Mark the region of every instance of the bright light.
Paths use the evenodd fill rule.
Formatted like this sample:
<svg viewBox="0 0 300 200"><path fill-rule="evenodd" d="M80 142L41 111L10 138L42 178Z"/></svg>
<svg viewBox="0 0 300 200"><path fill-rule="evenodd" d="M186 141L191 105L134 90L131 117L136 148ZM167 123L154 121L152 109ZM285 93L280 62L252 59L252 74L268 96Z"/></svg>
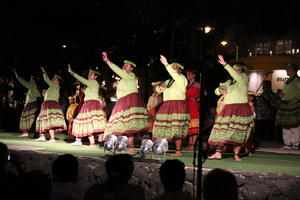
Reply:
<svg viewBox="0 0 300 200"><path fill-rule="evenodd" d="M204 32L205 34L209 33L212 29L211 27L207 26L205 27L204 28Z"/></svg>
<svg viewBox="0 0 300 200"><path fill-rule="evenodd" d="M223 46L225 46L229 43L228 42L224 40L219 43Z"/></svg>
<svg viewBox="0 0 300 200"><path fill-rule="evenodd" d="M62 44L62 48L67 48L67 45L64 44L63 46Z"/></svg>
<svg viewBox="0 0 300 200"><path fill-rule="evenodd" d="M204 26L206 27L200 27L196 28L197 30L204 31L205 34L209 33L210 31L215 30L215 28L208 26Z"/></svg>

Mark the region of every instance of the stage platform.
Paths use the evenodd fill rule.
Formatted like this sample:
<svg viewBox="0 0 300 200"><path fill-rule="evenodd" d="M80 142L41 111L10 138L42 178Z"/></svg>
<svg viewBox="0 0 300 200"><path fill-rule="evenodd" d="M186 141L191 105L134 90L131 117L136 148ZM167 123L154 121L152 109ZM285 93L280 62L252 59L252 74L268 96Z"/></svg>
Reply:
<svg viewBox="0 0 300 200"><path fill-rule="evenodd" d="M289 151L283 151L276 147L262 147L256 151L253 156L246 157L242 157L243 160L239 162L233 160L231 153L225 153L223 160L205 160L203 164L203 176L211 169L216 168L227 169L236 175L238 181L241 186L240 191L240 199L271 199L300 199L300 157L299 150ZM19 138L17 132L0 132L0 141L8 145L11 153L19 157L26 170L41 169L51 176L51 165L54 159L60 154L70 153L76 155L80 164L80 185L86 188L96 182L103 182L106 178L104 166L107 156L112 154L108 152L104 152L103 147L99 145L95 149L87 148L87 145L77 146L72 146L68 144L73 140L66 140L67 135L60 133L56 135L57 139L56 143L38 142L31 138ZM150 154L143 158L138 155L133 154L135 163L135 171L132 182L143 186L146 192L146 199L149 200L160 194L163 190L159 180L158 171L162 161L163 155L155 155L156 159L152 159ZM185 185L185 189L191 192L195 191L196 185L197 167L193 168L194 153L189 151L183 151L183 156L174 158L169 156L170 153L174 152L172 144L165 159L178 159L182 161L186 164L187 177Z"/></svg>

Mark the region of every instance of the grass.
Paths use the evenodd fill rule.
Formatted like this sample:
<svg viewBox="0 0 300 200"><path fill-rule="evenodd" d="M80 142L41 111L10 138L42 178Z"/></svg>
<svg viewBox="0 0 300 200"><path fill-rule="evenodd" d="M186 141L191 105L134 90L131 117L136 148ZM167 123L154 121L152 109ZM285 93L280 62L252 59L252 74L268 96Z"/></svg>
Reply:
<svg viewBox="0 0 300 200"><path fill-rule="evenodd" d="M259 172L263 172L281 174L300 175L300 154L286 154L263 152L256 152L253 156L247 157L243 157L243 159L240 163L233 160L232 154L224 154L223 159L221 160L207 160L203 163L203 167L208 168L218 168L242 171ZM56 134L57 139L56 143L39 142L29 138L19 138L17 137L19 133L5 132L0 132L0 141L10 146L29 146L43 149L38 151L62 153L69 153L80 156L96 157L100 157L105 156L104 152L103 147L99 147L92 149L86 147L86 145L78 146L73 146L66 144L69 142L65 141L66 135L61 133ZM193 152L183 151L183 156L175 158L184 162L188 166L193 166ZM171 151L167 152L166 159L176 159L168 155L172 152L173 147L174 146L170 145ZM162 159L163 155L156 155L156 157ZM146 158L151 158L151 156L147 154Z"/></svg>

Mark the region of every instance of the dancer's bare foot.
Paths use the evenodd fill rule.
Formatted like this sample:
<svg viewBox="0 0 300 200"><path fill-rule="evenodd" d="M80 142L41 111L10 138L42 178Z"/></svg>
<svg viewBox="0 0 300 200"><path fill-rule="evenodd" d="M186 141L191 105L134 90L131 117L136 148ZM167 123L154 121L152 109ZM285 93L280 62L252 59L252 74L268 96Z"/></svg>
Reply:
<svg viewBox="0 0 300 200"><path fill-rule="evenodd" d="M88 148L92 148L90 149L96 148L96 145L95 144L91 144L85 147Z"/></svg>
<svg viewBox="0 0 300 200"><path fill-rule="evenodd" d="M82 142L81 141L76 141L72 143L69 144L74 146L78 146L82 145Z"/></svg>
<svg viewBox="0 0 300 200"><path fill-rule="evenodd" d="M17 137L24 138L29 136L29 134L27 133L23 133L21 134Z"/></svg>
<svg viewBox="0 0 300 200"><path fill-rule="evenodd" d="M53 143L57 141L55 139L51 139L46 142Z"/></svg>
<svg viewBox="0 0 300 200"><path fill-rule="evenodd" d="M38 138L34 140L38 141L46 141L46 140L45 136L41 136Z"/></svg>
<svg viewBox="0 0 300 200"><path fill-rule="evenodd" d="M219 152L215 152L214 154L207 158L210 160L218 160L222 159L222 154Z"/></svg>
<svg viewBox="0 0 300 200"><path fill-rule="evenodd" d="M238 156L240 155L236 154L234 156L234 160L237 161L241 161L242 159Z"/></svg>
<svg viewBox="0 0 300 200"><path fill-rule="evenodd" d="M170 156L177 157L182 156L182 153L179 151L174 152L176 153L170 154Z"/></svg>
<svg viewBox="0 0 300 200"><path fill-rule="evenodd" d="M190 144L191 145L189 145L185 148L184 149L184 150L189 151L193 151L194 150L194 146Z"/></svg>
<svg viewBox="0 0 300 200"><path fill-rule="evenodd" d="M130 153L134 153L135 151L135 149L133 148L127 148L125 151L125 152Z"/></svg>

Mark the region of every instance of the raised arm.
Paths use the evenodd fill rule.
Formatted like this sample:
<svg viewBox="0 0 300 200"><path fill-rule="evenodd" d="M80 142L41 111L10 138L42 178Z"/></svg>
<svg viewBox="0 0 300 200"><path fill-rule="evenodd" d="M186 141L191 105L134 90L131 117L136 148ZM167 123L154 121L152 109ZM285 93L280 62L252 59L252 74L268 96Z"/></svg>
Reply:
<svg viewBox="0 0 300 200"><path fill-rule="evenodd" d="M173 69L171 64L169 64L166 57L162 55L160 55L160 60L161 62L166 68L171 77L176 81L180 81L184 78L182 76Z"/></svg>
<svg viewBox="0 0 300 200"><path fill-rule="evenodd" d="M68 71L72 76L85 85L89 86L90 82L89 80L79 75L73 71L70 64L68 64Z"/></svg>
<svg viewBox="0 0 300 200"><path fill-rule="evenodd" d="M222 55L218 55L218 62L224 66L224 67L229 73L232 78L238 82L243 82L244 80L241 73L238 72L232 68L233 67L228 64L227 63L224 59Z"/></svg>
<svg viewBox="0 0 300 200"><path fill-rule="evenodd" d="M124 79L134 79L135 77L135 75L131 72L126 72L113 63L109 60L106 52L102 52L102 57L104 62L119 76Z"/></svg>
<svg viewBox="0 0 300 200"><path fill-rule="evenodd" d="M45 68L44 67L40 67L41 71L42 71L44 80L49 86L53 85L53 83L50 79L46 72Z"/></svg>
<svg viewBox="0 0 300 200"><path fill-rule="evenodd" d="M16 79L21 83L19 84L21 84L28 89L30 88L30 83L24 80L23 78L19 77L19 76L15 69L13 69L13 70L15 74Z"/></svg>

